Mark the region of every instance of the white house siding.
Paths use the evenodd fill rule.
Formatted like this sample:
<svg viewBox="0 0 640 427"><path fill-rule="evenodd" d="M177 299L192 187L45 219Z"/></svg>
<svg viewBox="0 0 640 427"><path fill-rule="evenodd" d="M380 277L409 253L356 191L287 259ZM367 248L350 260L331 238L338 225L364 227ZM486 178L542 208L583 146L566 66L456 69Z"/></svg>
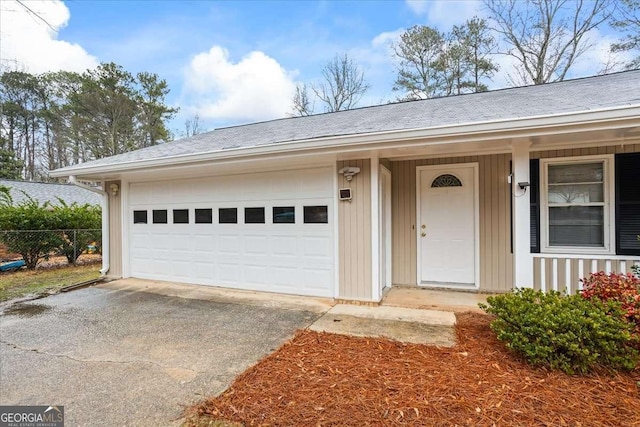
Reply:
<svg viewBox="0 0 640 427"><path fill-rule="evenodd" d="M122 194L120 181L106 181L104 187L108 193L109 201L108 215L110 220L109 229L109 270L107 273L108 277L118 278L122 277L123 272L122 265L122 207L121 201ZM117 185L120 190L114 195L109 189L112 184Z"/></svg>
<svg viewBox="0 0 640 427"><path fill-rule="evenodd" d="M355 175L350 182L343 175L338 175L338 188L351 188L353 197L351 201L338 202L339 252L339 298L350 300L362 300L367 301L372 299L372 255L371 248L372 244L371 233L371 162L369 158L362 160L337 161L337 169L347 166L360 167L360 173Z"/></svg>

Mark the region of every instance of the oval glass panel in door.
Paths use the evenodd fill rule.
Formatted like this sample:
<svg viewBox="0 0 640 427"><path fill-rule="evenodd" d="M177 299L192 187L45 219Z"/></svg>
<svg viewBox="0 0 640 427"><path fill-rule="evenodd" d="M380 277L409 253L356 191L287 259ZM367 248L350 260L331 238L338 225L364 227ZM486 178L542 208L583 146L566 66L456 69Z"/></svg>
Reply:
<svg viewBox="0 0 640 427"><path fill-rule="evenodd" d="M462 185L461 181L453 175L449 174L442 174L433 180L431 186L432 188L447 187L461 187Z"/></svg>

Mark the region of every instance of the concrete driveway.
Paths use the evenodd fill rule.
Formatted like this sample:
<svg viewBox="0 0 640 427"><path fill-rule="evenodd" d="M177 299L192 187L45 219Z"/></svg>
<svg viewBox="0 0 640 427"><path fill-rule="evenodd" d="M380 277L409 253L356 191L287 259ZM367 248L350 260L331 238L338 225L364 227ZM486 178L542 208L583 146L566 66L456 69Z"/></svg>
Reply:
<svg viewBox="0 0 640 427"><path fill-rule="evenodd" d="M306 327L315 321L328 306L320 304L299 307L274 300L253 302L249 299L212 297L208 299L190 299L126 289L114 282L30 302L7 309L0 316L0 405L64 405L67 426L144 426L177 425L184 406L224 390L237 375L285 342L297 329Z"/></svg>

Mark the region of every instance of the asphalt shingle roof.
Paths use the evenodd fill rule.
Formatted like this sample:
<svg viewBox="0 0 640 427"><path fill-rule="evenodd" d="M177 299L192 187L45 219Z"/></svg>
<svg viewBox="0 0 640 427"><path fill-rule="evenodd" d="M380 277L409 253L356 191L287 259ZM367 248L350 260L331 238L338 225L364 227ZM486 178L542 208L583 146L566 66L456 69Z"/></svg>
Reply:
<svg viewBox="0 0 640 427"><path fill-rule="evenodd" d="M387 131L421 129L439 126L474 123L589 111L617 107L640 105L640 70L636 70L541 85L497 90L488 92L397 103L303 117L288 118L218 129L191 137L86 163L82 166L97 166L117 164L124 162L157 159L179 155L207 153L242 147L253 147L327 137L353 135Z"/></svg>
<svg viewBox="0 0 640 427"><path fill-rule="evenodd" d="M101 201L98 194L71 184L63 184L34 182L7 180L0 180L0 186L9 187L11 196L14 204L18 204L27 199L24 193L41 204L48 202L53 205L60 205L58 198L64 200L67 205L75 203L82 205L86 204L99 205Z"/></svg>

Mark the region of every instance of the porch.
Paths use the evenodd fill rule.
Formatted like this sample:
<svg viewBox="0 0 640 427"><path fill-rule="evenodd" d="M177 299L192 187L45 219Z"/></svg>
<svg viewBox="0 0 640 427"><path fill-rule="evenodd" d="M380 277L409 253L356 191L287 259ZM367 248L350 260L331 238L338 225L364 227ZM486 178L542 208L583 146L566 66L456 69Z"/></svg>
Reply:
<svg viewBox="0 0 640 427"><path fill-rule="evenodd" d="M640 234L637 191L627 183L637 181L637 160L640 153L640 140L621 137L623 132L548 133L544 137L528 138L487 139L471 143L437 143L409 148L381 150L364 159L338 161L337 169L354 165L362 171L350 180L338 180L338 188L354 188L353 201L339 204L340 288L338 294L341 299L381 301L385 304L394 304L396 299L404 305L423 307L444 306L477 307L476 295L508 292L517 287L576 292L580 287L580 279L598 271L628 273L633 265L640 265L640 242L634 237ZM550 182L549 173L575 173L575 169L595 170L595 182L570 182L557 184ZM467 205L456 202L452 196L466 185L470 190ZM555 218L557 212L565 214L572 209L592 212L582 216ZM554 189L575 191L579 200L557 200L568 196ZM458 242L445 251L447 236L453 236ZM441 186L437 179L452 177L454 184ZM428 296L436 302L424 302L421 297ZM469 226L464 230L456 225L464 222ZM356 266L350 262L355 258L361 265ZM452 292L439 295L438 289Z"/></svg>

